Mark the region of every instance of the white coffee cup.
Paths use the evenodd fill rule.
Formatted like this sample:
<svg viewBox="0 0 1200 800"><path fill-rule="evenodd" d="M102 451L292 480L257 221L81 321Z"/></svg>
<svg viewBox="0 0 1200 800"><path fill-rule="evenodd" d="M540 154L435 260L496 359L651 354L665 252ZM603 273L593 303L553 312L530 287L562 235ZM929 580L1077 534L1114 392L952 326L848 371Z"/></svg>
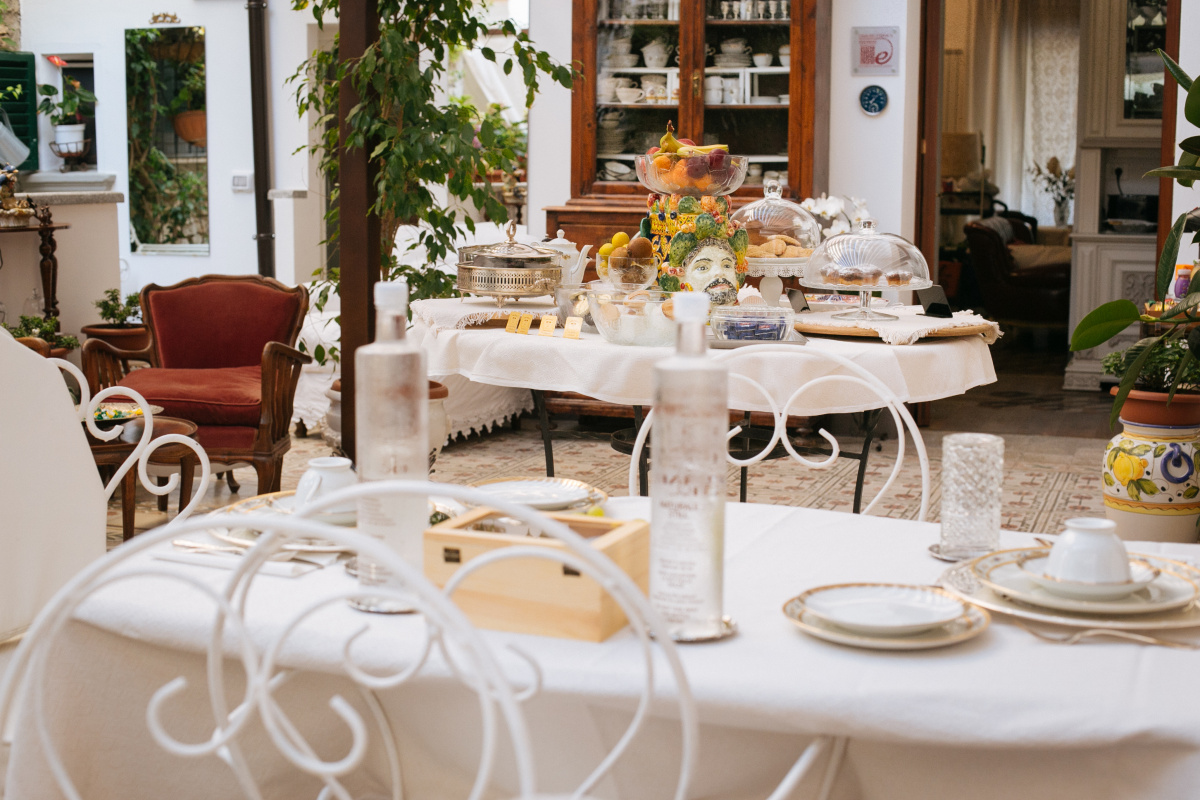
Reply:
<svg viewBox="0 0 1200 800"><path fill-rule="evenodd" d="M756 67L763 68L769 67L773 64L774 56L769 53L757 53L759 54L754 54L752 60Z"/></svg>
<svg viewBox="0 0 1200 800"><path fill-rule="evenodd" d="M645 85L643 90L647 101L655 103L665 103L668 95L665 83L652 83L654 82Z"/></svg>
<svg viewBox="0 0 1200 800"><path fill-rule="evenodd" d="M1066 531L1059 535L1049 554L1045 570L1047 575L1064 580L1094 583L1120 583L1129 581L1131 577L1128 554L1124 544L1115 532L1116 524L1110 520L1099 518L1074 518L1065 521Z"/></svg>
<svg viewBox="0 0 1200 800"><path fill-rule="evenodd" d="M719 88L709 88L705 90L705 103L708 105L714 105L723 103L723 89L718 87Z"/></svg>
<svg viewBox="0 0 1200 800"><path fill-rule="evenodd" d="M645 53L644 58L645 64L647 68L656 69L661 69L666 67L669 59L669 55L665 53L656 55Z"/></svg>
<svg viewBox="0 0 1200 800"><path fill-rule="evenodd" d="M710 76L705 78L705 85L706 89L718 88L717 89L723 88L723 78L720 76Z"/></svg>
<svg viewBox="0 0 1200 800"><path fill-rule="evenodd" d="M610 41L609 46L609 50L610 54L619 55L625 55L631 53L632 47L632 39L615 39Z"/></svg>
<svg viewBox="0 0 1200 800"><path fill-rule="evenodd" d="M779 48L778 53L781 63L784 64L790 59L790 45L784 45Z"/></svg>
<svg viewBox="0 0 1200 800"><path fill-rule="evenodd" d="M748 168L747 173L749 176L756 177L760 177L763 173L763 168L761 164L751 164Z"/></svg>
<svg viewBox="0 0 1200 800"><path fill-rule="evenodd" d="M750 49L748 45L743 42L741 43L732 43L727 41L721 43L720 48L723 53L729 55L750 53Z"/></svg>
<svg viewBox="0 0 1200 800"><path fill-rule="evenodd" d="M320 457L309 460L307 469L298 482L295 494L295 507L299 508L333 492L358 484L358 478L352 470L352 462L349 458L335 457ZM348 513L356 510L356 501L352 500L325 510L325 513Z"/></svg>
<svg viewBox="0 0 1200 800"><path fill-rule="evenodd" d="M612 102L615 98L615 91L618 85L618 79L609 77L611 78L603 78L598 81L599 91L599 102Z"/></svg>
<svg viewBox="0 0 1200 800"><path fill-rule="evenodd" d="M645 99L646 93L642 90L638 88L626 87L616 89L616 94L620 102L624 104L631 104L640 102Z"/></svg>
<svg viewBox="0 0 1200 800"><path fill-rule="evenodd" d="M615 78L617 88L627 87L631 87L635 86L635 82L632 78L626 77Z"/></svg>

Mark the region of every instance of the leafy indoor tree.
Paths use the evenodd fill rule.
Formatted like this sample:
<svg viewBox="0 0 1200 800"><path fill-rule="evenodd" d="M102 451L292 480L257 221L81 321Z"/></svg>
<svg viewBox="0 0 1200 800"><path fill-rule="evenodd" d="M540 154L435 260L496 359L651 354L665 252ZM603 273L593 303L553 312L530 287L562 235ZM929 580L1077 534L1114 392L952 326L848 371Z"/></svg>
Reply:
<svg viewBox="0 0 1200 800"><path fill-rule="evenodd" d="M1157 336L1144 338L1120 354L1112 354L1104 360L1105 371L1121 377L1109 423L1115 425L1122 406L1133 387L1168 392L1168 404L1177 391L1200 393L1196 355L1200 350L1200 302L1200 275L1194 274L1185 294L1174 306L1166 308L1160 317L1143 315L1135 303L1127 299L1116 300L1099 306L1082 319L1073 333L1070 345L1072 351L1088 350L1117 336L1131 325L1143 322L1168 326L1167 332ZM1179 215L1165 240L1156 271L1156 296L1165 300L1174 272L1181 241L1186 231L1195 231L1191 242L1200 244L1200 227L1196 226L1198 208ZM1148 171L1146 177L1167 177L1188 188L1200 178L1200 135L1193 135L1178 142L1182 153L1178 163ZM1200 80L1194 80L1162 49L1156 51L1165 63L1167 70L1186 95L1184 110L1186 121L1200 128ZM1170 379L1163 384L1163 375Z"/></svg>
<svg viewBox="0 0 1200 800"><path fill-rule="evenodd" d="M369 149L375 171L377 200L371 211L380 217L384 279L407 278L414 298L454 295L453 278L432 266L454 249L455 242L475 226L471 218L439 201L434 188L444 186L451 198L472 203L494 221L507 221L507 211L486 183L477 186L476 177L496 168L507 173L515 171L518 159L512 138L498 131L495 116L445 92L453 52L479 48L486 59L502 65L506 74L518 69L526 88L526 106L531 105L543 76L570 88L575 74L539 49L509 20L499 25L499 34L511 38L511 50L499 53L481 45L491 31L483 3L468 0L378 0L380 38L359 58L342 64L336 49L314 51L291 79L298 82L297 101L300 114L316 111L321 137L314 149L331 190L327 218L331 241L337 237L338 93L341 80L350 79L362 100L349 114L350 147ZM419 239L411 247L424 247L425 264L402 264L393 251L397 229L410 224L419 226ZM310 9L319 26L335 20L341 0L292 0L294 10ZM314 303L320 310L339 285L339 269L332 265L318 274ZM323 362L327 354L316 351L317 360Z"/></svg>

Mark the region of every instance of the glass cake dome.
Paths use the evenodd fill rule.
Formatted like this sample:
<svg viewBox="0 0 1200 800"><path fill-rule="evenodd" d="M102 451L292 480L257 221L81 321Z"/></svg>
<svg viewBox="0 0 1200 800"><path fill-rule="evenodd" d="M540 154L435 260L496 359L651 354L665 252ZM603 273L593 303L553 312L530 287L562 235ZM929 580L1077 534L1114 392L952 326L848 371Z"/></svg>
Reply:
<svg viewBox="0 0 1200 800"><path fill-rule="evenodd" d="M902 237L877 231L874 219L863 220L860 230L831 237L817 247L808 261L801 282L806 287L835 292L860 292L862 307L856 311L835 315L840 318L867 320L896 319L894 316L871 311L869 305L871 292L886 289L917 290L932 287L927 262L918 247Z"/></svg>
<svg viewBox="0 0 1200 800"><path fill-rule="evenodd" d="M770 180L765 183L764 198L748 204L733 213L730 219L745 228L750 236L747 257L750 275L775 274L801 276L802 272L756 272L755 267L786 266L802 266L821 241L821 228L815 217L796 203L782 197L782 186L778 181Z"/></svg>

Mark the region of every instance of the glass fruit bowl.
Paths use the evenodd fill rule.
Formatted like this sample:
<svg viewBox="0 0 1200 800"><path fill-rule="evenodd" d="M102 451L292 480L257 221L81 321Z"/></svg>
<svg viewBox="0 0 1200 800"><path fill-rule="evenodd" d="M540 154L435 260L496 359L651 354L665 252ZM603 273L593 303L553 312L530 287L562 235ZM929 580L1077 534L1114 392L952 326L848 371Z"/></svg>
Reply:
<svg viewBox="0 0 1200 800"><path fill-rule="evenodd" d="M633 291L649 287L657 279L659 268L657 259L653 257L645 258L621 257L610 256L607 260L607 270L604 278L605 282L623 291Z"/></svg>
<svg viewBox="0 0 1200 800"><path fill-rule="evenodd" d="M589 303L587 298L588 286L577 284L563 284L555 287L554 294L557 307L559 325L565 327L568 317L574 316L583 318L583 329L592 332L596 331L590 312Z"/></svg>
<svg viewBox="0 0 1200 800"><path fill-rule="evenodd" d="M671 299L671 293L642 289L631 292L597 282L591 282L587 296L593 321L602 337L608 342L620 345L659 346L669 346L674 343L675 327L672 320L664 311L664 307Z"/></svg>
<svg viewBox="0 0 1200 800"><path fill-rule="evenodd" d="M725 150L717 150L707 154L685 156L661 151L655 154L635 156L635 164L637 175L643 186L658 194L700 197L706 195L720 196L730 194L742 185L749 163L747 157L729 155Z"/></svg>

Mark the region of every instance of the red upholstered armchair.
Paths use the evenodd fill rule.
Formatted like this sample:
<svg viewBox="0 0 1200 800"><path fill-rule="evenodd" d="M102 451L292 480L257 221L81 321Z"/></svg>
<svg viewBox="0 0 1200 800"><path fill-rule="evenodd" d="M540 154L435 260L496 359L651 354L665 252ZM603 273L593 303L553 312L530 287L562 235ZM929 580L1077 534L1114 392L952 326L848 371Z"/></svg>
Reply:
<svg viewBox="0 0 1200 800"><path fill-rule="evenodd" d="M88 340L83 347L83 368L93 393L113 385L127 386L143 395L149 403L162 406L165 415L193 421L198 427L198 439L214 464L252 464L257 473L259 493L279 491L283 455L290 449L289 426L300 370L311 358L293 348L309 305L305 287L289 287L275 280L254 275L246 276L208 275L165 287L150 284L141 291L142 316L150 334L150 345L142 351L123 351L97 339ZM131 359L148 361L151 367L125 372L121 364Z"/></svg>

